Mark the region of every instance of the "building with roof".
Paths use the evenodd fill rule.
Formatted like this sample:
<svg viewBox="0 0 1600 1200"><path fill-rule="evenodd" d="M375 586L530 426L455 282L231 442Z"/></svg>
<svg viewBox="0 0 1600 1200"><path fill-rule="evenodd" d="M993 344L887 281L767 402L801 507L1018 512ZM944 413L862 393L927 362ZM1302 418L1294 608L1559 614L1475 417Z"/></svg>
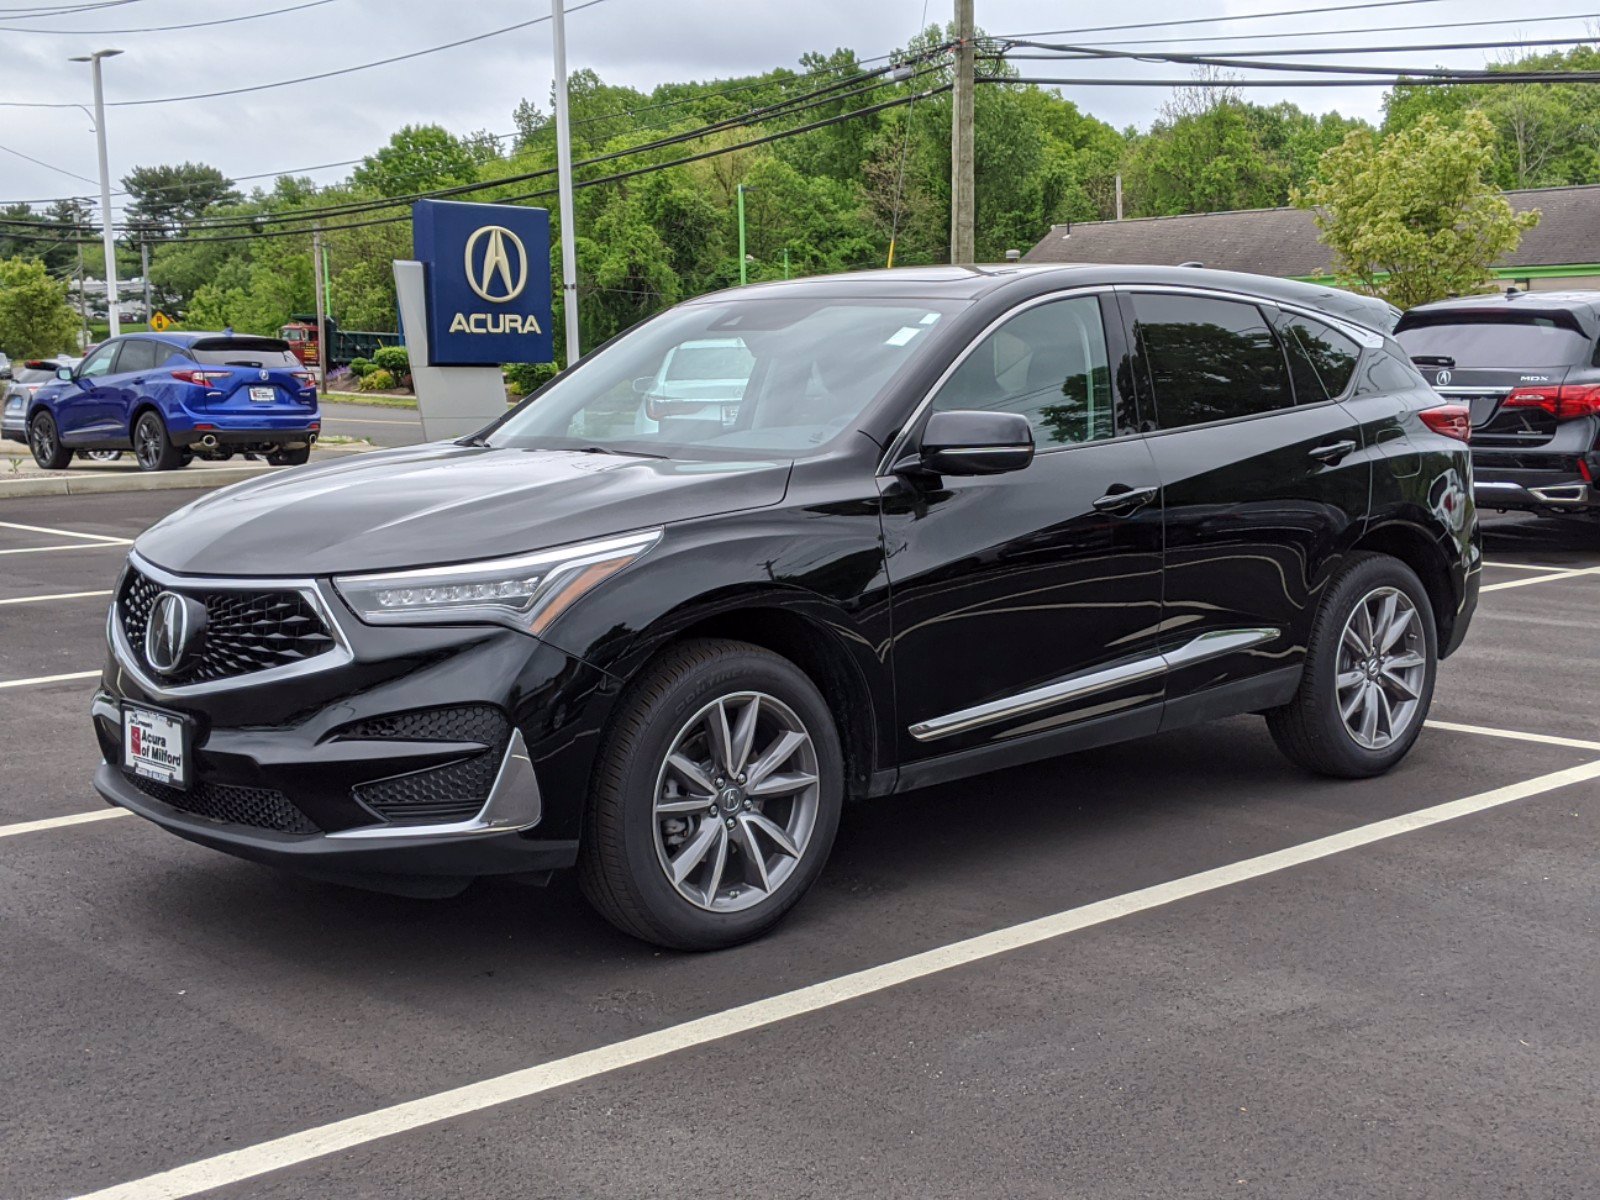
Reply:
<svg viewBox="0 0 1600 1200"><path fill-rule="evenodd" d="M1021 260L1032 263L1154 264L1200 263L1206 267L1307 280L1333 274L1332 252L1320 241L1311 211L1287 207L1056 225ZM1510 285L1537 290L1600 288L1600 184L1509 191L1505 194L1515 210L1539 209L1540 224L1525 232L1517 249L1495 268L1495 275Z"/></svg>

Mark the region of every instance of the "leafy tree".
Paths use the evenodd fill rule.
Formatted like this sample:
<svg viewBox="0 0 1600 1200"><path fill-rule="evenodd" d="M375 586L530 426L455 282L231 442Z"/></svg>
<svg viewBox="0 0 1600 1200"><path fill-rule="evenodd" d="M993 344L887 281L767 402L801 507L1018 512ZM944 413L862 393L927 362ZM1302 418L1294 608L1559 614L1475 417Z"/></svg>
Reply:
<svg viewBox="0 0 1600 1200"><path fill-rule="evenodd" d="M1484 115L1470 112L1455 130L1430 113L1408 129L1378 139L1369 131L1354 131L1322 157L1317 180L1294 194L1296 205L1313 210L1324 242L1334 251L1337 271L1344 281L1404 308L1482 289L1492 278L1491 265L1516 248L1524 231L1538 222L1538 212L1517 213L1487 179L1493 161L1493 127Z"/></svg>
<svg viewBox="0 0 1600 1200"><path fill-rule="evenodd" d="M385 147L365 158L352 174L352 181L357 187L380 196L401 196L448 186L476 182L483 157L481 146L455 136L438 125L408 125L395 133Z"/></svg>
<svg viewBox="0 0 1600 1200"><path fill-rule="evenodd" d="M15 359L35 358L58 353L72 345L78 326L77 318L67 301L66 285L51 278L42 262L31 258L13 257L0 261L0 350Z"/></svg>
<svg viewBox="0 0 1600 1200"><path fill-rule="evenodd" d="M148 234L151 240L175 236L186 225L212 207L237 203L242 198L231 182L217 169L205 164L185 162L181 164L137 168L121 180L132 199L126 209L126 223L132 228Z"/></svg>

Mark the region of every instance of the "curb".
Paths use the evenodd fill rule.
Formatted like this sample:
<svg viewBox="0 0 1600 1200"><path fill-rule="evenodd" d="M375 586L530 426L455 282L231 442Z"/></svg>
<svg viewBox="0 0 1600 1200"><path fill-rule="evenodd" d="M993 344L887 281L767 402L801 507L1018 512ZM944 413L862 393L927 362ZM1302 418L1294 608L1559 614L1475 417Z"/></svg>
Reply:
<svg viewBox="0 0 1600 1200"><path fill-rule="evenodd" d="M57 475L28 478L0 479L0 499L190 489L203 490L225 486L286 468L263 466L207 469L190 474L186 472L136 473L69 476Z"/></svg>

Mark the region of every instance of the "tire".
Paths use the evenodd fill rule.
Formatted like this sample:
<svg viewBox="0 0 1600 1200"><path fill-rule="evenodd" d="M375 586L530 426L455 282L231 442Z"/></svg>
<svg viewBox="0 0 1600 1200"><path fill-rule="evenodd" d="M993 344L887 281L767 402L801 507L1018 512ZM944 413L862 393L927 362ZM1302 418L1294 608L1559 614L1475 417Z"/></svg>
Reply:
<svg viewBox="0 0 1600 1200"><path fill-rule="evenodd" d="M673 646L628 688L604 739L594 772L579 854L579 884L588 901L617 928L642 940L675 949L708 950L736 945L768 931L803 896L821 872L836 833L843 796L843 761L838 736L826 701L808 677L791 662L759 647L734 641L699 639ZM717 775L710 734L720 705L732 745L720 761L732 769ZM673 754L692 765L687 775L667 762ZM741 738L750 704L757 706L749 734ZM748 775L749 796L739 784L739 775ZM740 742L749 749L740 763Z"/></svg>
<svg viewBox="0 0 1600 1200"><path fill-rule="evenodd" d="M146 471L163 471L176 469L186 465L192 457L171 442L163 420L154 410L144 410L135 421L132 438L135 458L140 469Z"/></svg>
<svg viewBox="0 0 1600 1200"><path fill-rule="evenodd" d="M102 449L100 450L88 450L80 452L81 457L89 461L106 462L120 461L123 451L114 449Z"/></svg>
<svg viewBox="0 0 1600 1200"><path fill-rule="evenodd" d="M294 466L303 465L308 462L311 448L307 446L296 450L280 451L267 454L267 463L274 466Z"/></svg>
<svg viewBox="0 0 1600 1200"><path fill-rule="evenodd" d="M1381 554L1354 554L1332 580L1312 624L1303 674L1296 696L1289 704L1266 713L1268 727L1277 746L1291 761L1315 773L1340 778L1366 778L1386 772L1406 755L1420 733L1432 699L1438 662L1436 626L1429 596L1413 571L1397 559Z"/></svg>
<svg viewBox="0 0 1600 1200"><path fill-rule="evenodd" d="M29 445L36 463L43 470L59 470L68 467L73 459L75 452L62 446L58 428L52 415L47 411L40 410L29 422Z"/></svg>

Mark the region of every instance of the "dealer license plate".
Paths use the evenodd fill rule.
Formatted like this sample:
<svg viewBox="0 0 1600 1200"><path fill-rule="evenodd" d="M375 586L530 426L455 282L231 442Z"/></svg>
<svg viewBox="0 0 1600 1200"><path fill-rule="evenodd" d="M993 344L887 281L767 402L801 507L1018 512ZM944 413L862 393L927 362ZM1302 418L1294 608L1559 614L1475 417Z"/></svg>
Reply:
<svg viewBox="0 0 1600 1200"><path fill-rule="evenodd" d="M273 403L276 399L276 388L269 386L252 386L249 390L250 401L258 403Z"/></svg>
<svg viewBox="0 0 1600 1200"><path fill-rule="evenodd" d="M189 784L189 729L184 719L173 714L134 705L125 705L123 709L123 738L124 766L137 775L180 788L187 788Z"/></svg>

